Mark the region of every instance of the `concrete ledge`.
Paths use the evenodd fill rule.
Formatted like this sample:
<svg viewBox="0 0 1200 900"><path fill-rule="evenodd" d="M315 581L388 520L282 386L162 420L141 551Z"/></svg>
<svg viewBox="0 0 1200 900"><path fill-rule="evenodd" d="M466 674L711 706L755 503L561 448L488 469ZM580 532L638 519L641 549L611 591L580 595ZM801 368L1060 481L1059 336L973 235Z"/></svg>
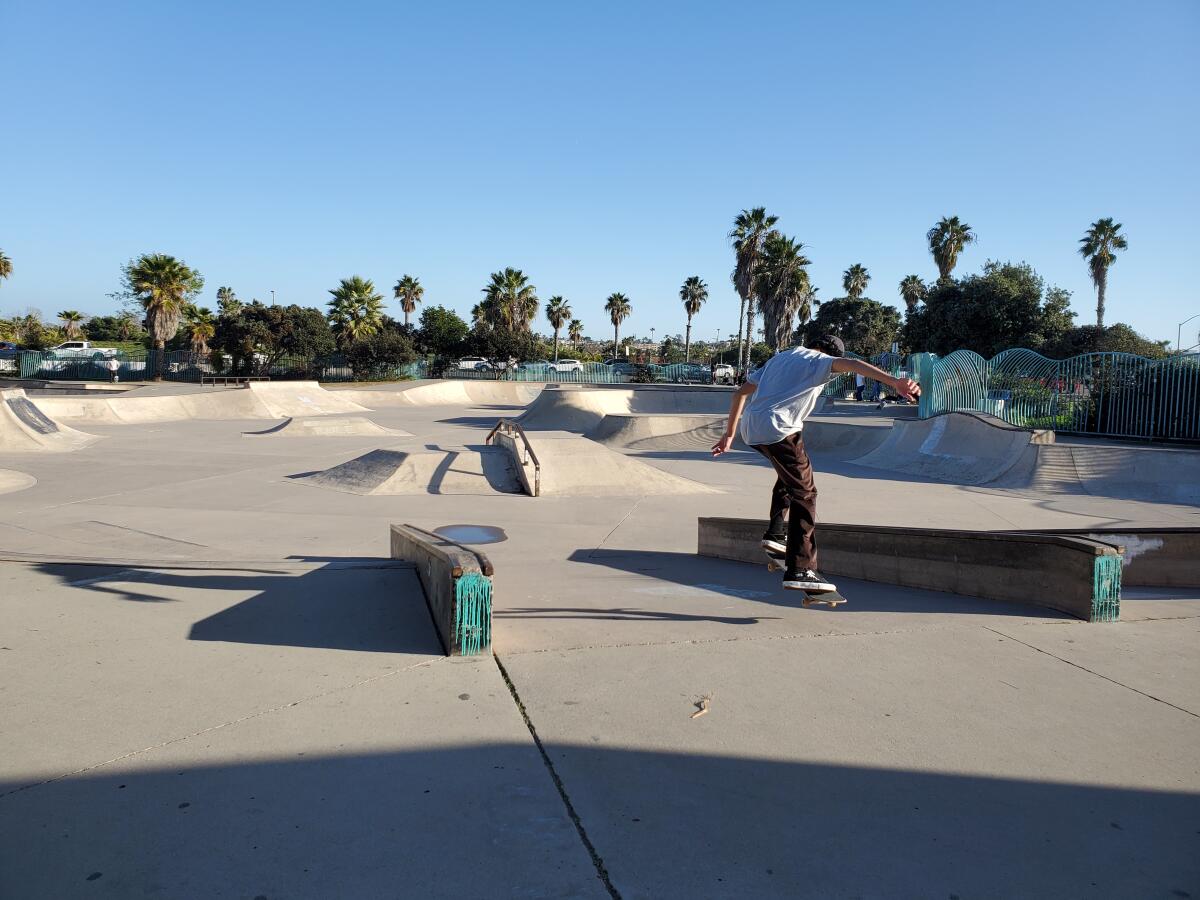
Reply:
<svg viewBox="0 0 1200 900"><path fill-rule="evenodd" d="M1036 531L1027 533L1049 533L1083 537L1124 548L1122 583L1133 586L1172 587L1189 587L1200 586L1200 528L1177 527L1173 528L1115 528L1056 530L1051 532Z"/></svg>
<svg viewBox="0 0 1200 900"><path fill-rule="evenodd" d="M415 526L392 524L390 535L391 558L409 561L415 565L435 627L447 656L466 656L489 653L492 624L492 565L485 555Z"/></svg>
<svg viewBox="0 0 1200 900"><path fill-rule="evenodd" d="M1122 547L1081 536L1056 534L983 532L820 523L817 531L821 570L826 574L1049 607L1088 621L1116 621L1119 617ZM765 558L759 542L768 524L765 520L717 518L699 518L698 554L765 565Z"/></svg>

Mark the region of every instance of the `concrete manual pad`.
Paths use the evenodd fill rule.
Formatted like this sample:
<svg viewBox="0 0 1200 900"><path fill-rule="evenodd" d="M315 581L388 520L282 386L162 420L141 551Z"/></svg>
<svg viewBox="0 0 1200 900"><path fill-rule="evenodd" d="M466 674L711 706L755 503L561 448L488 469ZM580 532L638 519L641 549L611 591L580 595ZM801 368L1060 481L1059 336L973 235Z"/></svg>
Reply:
<svg viewBox="0 0 1200 900"><path fill-rule="evenodd" d="M80 773L11 794L14 773L8 761L0 784L0 895L13 898L126 897L156 895L175 898L331 897L528 897L603 898L607 895L493 662L440 659L226 724L216 721L210 729Z"/></svg>
<svg viewBox="0 0 1200 900"><path fill-rule="evenodd" d="M1200 884L1200 779L1195 758L1200 719L976 626L913 632L501 655L501 659L617 891L625 898L760 897L1169 897ZM1053 626L1085 637L1096 625ZM705 696L710 700L706 714L693 718Z"/></svg>

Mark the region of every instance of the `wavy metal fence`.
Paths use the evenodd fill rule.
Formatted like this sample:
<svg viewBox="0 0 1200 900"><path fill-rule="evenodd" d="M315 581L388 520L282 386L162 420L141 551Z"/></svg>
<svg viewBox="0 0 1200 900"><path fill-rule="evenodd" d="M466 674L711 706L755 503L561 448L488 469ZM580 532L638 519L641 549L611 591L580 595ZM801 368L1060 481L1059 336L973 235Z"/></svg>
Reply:
<svg viewBox="0 0 1200 900"><path fill-rule="evenodd" d="M1200 440L1200 354L1177 355L1158 360L1120 353L1092 353L1055 361L1029 349L1009 349L988 360L969 350L958 350L944 357L921 353L914 357L917 378L922 388L918 414L923 418L957 409L986 412L1019 427L1050 429L1065 433L1175 440Z"/></svg>

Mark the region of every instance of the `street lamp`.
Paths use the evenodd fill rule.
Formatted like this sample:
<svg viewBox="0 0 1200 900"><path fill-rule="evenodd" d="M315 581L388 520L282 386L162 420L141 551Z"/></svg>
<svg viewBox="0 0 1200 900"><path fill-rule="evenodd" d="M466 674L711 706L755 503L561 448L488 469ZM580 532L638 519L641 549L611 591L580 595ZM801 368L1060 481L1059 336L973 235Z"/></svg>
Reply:
<svg viewBox="0 0 1200 900"><path fill-rule="evenodd" d="M270 291L272 298L272 306L275 306L275 292L276 291L272 290Z"/></svg>
<svg viewBox="0 0 1200 900"><path fill-rule="evenodd" d="M1180 323L1177 328L1177 346L1176 351L1178 354L1181 350L1181 330L1183 325L1195 319L1200 318L1200 312L1199 314L1194 315Z"/></svg>

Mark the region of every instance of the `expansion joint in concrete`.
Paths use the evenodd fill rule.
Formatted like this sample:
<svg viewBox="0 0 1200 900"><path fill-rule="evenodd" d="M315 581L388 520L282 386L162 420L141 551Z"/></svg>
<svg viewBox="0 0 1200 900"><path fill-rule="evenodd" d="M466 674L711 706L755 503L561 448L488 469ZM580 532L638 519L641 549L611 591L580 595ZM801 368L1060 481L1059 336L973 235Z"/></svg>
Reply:
<svg viewBox="0 0 1200 900"><path fill-rule="evenodd" d="M496 665L532 738L553 783L576 830L578 835L596 870L596 874L611 898L621 900L621 896L612 882L603 861L589 837L583 824L550 757L543 744L514 683L499 657L493 654Z"/></svg>

